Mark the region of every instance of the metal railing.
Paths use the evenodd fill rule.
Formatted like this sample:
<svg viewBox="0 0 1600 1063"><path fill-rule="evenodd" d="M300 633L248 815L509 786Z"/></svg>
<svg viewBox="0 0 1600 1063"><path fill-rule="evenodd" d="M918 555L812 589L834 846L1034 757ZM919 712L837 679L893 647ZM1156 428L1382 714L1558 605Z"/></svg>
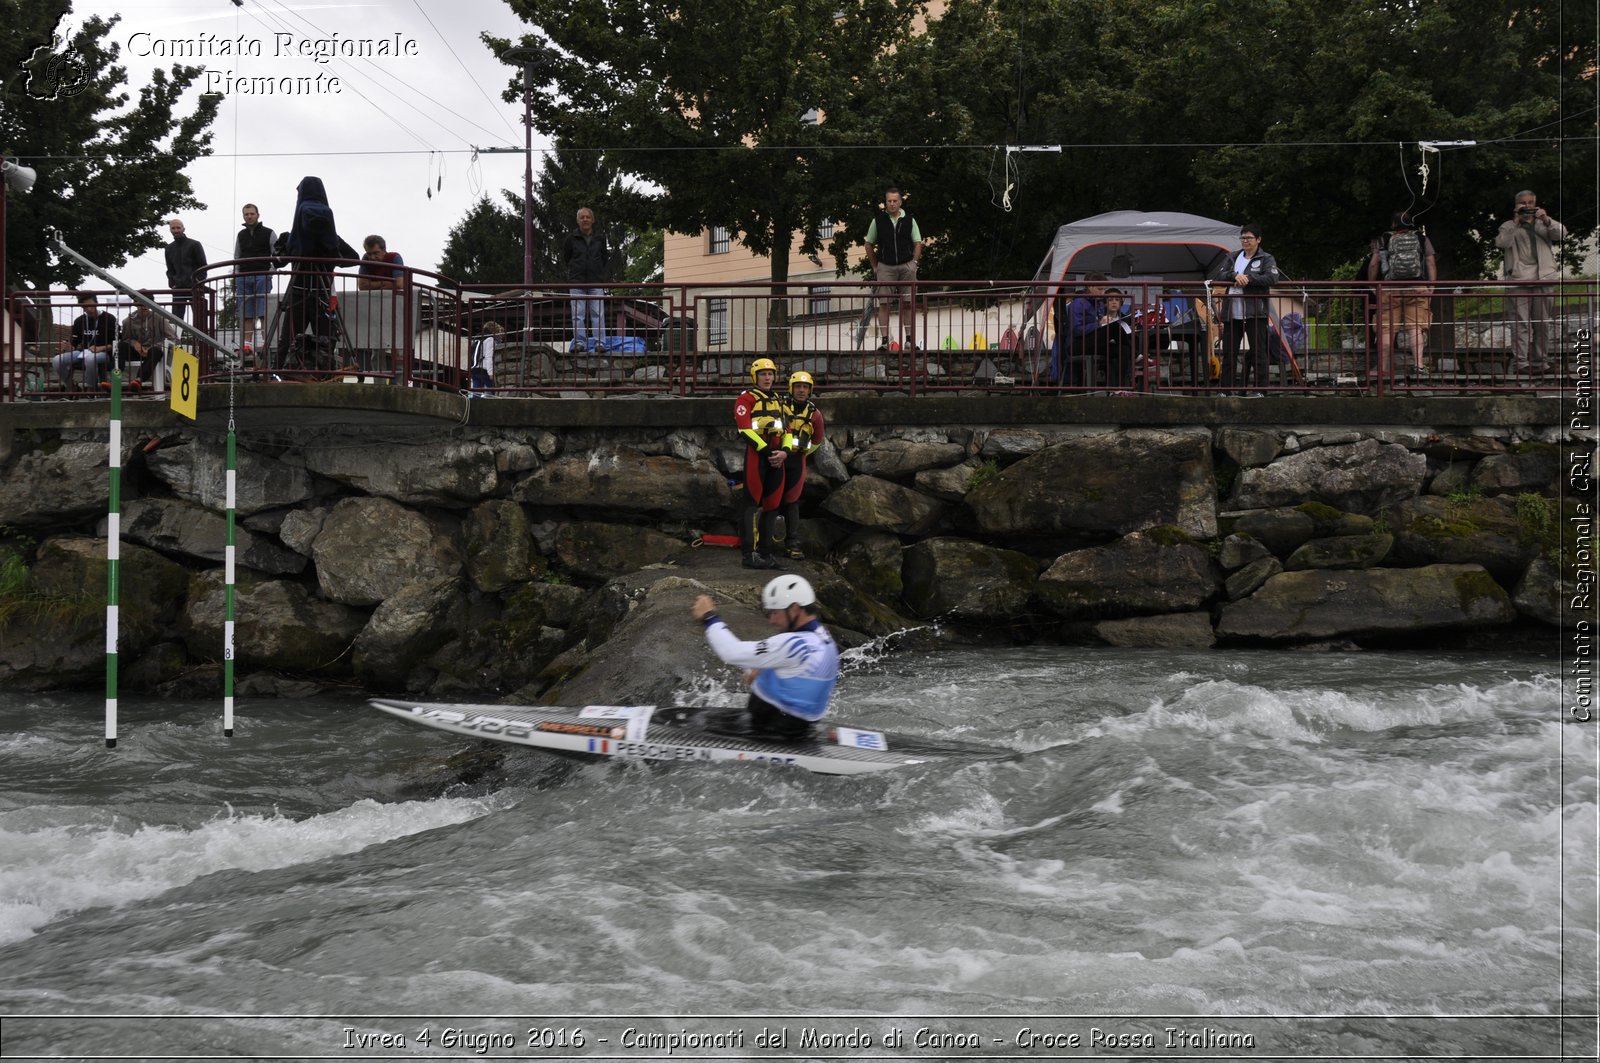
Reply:
<svg viewBox="0 0 1600 1063"><path fill-rule="evenodd" d="M771 284L612 286L599 302L604 332L587 319L588 341L575 344L574 308L586 305L571 285L465 287L431 272L401 266L396 287L362 291L356 263L304 259L284 270L258 260L218 262L192 293L154 292L163 305L188 294L194 320L224 345L197 350L205 380L330 380L450 389L490 396L721 395L747 383L750 360L770 356L786 372L803 369L815 377L820 391L863 391L915 395L973 391L1054 394L1282 394L1486 394L1546 390L1590 371L1590 345L1600 311L1600 286L1593 278L1548 284L1455 281L1427 289L1377 283L1285 282L1258 306L1267 312L1265 374L1255 375L1248 328L1233 323L1230 297L1205 285L1133 278L1104 282L1121 296L1121 314L1077 340L1061 335L1080 282L921 282L904 305L860 280ZM82 398L98 393L54 363L78 313L76 292L12 293L6 307L11 321L0 356L0 401ZM251 351L240 351L238 276L248 272L267 276L262 323ZM473 385L472 363L493 335L493 388ZM1233 332L1244 335L1231 382L1222 371ZM129 301L102 289L101 308L123 317Z"/></svg>

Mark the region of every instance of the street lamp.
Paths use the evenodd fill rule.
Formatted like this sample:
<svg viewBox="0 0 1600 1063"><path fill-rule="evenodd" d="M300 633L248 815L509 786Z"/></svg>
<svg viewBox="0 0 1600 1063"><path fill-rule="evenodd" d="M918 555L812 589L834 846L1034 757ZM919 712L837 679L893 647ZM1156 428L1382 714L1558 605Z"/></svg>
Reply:
<svg viewBox="0 0 1600 1063"><path fill-rule="evenodd" d="M531 288L533 281L533 231L531 211L532 167L532 125L531 112L536 70L542 70L548 61L544 48L520 46L507 49L502 55L502 60L522 66L525 140L524 208L524 286Z"/></svg>

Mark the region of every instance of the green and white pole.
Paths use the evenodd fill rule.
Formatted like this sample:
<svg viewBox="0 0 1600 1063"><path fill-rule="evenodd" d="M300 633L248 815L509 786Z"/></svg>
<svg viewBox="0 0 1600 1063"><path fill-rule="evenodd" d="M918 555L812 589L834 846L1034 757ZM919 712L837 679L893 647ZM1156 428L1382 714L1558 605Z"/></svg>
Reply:
<svg viewBox="0 0 1600 1063"><path fill-rule="evenodd" d="M112 386L111 391L109 429L109 504L107 534L106 697L105 720L105 742L107 748L114 748L117 740L118 680L119 580L120 554L120 481L122 445L121 395L122 379L120 371L113 367L110 374Z"/></svg>
<svg viewBox="0 0 1600 1063"><path fill-rule="evenodd" d="M236 435L230 414L226 448L225 493L226 497L225 589L224 638L223 656L224 666L224 709L223 732L225 737L232 737L234 716L234 640L235 618L236 498Z"/></svg>

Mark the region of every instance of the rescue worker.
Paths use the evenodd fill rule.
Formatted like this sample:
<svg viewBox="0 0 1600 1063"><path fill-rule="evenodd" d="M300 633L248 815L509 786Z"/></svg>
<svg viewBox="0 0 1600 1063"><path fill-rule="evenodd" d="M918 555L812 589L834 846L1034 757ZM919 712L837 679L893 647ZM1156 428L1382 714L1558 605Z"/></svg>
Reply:
<svg viewBox="0 0 1600 1063"><path fill-rule="evenodd" d="M816 596L807 579L787 573L771 580L762 591L762 604L769 625L780 633L760 641L749 642L738 639L716 613L712 597L700 594L691 607L693 617L703 624L709 645L724 663L748 668L744 676L751 689L747 705L752 732L787 739L802 739L811 734L812 723L824 717L839 676L839 649L821 621Z"/></svg>
<svg viewBox="0 0 1600 1063"><path fill-rule="evenodd" d="M744 568L771 569L779 567L774 555L780 546L776 526L784 494L785 475L789 452L785 444L786 428L786 405L784 396L774 388L778 369L770 358L759 358L751 363L752 386L738 396L735 408L735 426L747 443L744 479L747 500L740 521L740 537Z"/></svg>
<svg viewBox="0 0 1600 1063"><path fill-rule="evenodd" d="M814 383L812 376L805 371L796 371L790 374L786 407L786 430L793 443L787 461L782 505L788 558L803 559L805 555L800 546L798 530L800 522L799 503L803 489L808 456L823 444L825 426L821 411L811 399Z"/></svg>

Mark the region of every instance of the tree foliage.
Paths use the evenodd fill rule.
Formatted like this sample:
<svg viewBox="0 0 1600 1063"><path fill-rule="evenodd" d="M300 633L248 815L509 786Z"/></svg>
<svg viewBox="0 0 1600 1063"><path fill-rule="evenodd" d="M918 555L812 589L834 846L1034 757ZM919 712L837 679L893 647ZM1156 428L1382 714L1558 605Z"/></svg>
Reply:
<svg viewBox="0 0 1600 1063"><path fill-rule="evenodd" d="M37 182L30 193L11 193L7 199L7 283L35 288L77 284L85 273L71 260L52 261L48 230L59 229L72 247L90 260L112 268L162 243L162 219L182 210L201 206L183 169L193 160L210 152L211 127L221 98L201 96L188 113L179 113L180 102L202 70L183 65L154 69L134 100L126 89L128 74L117 62L120 48L106 38L118 20L91 16L65 40L54 36L70 11L70 0L0 0L0 77L0 150L37 170Z"/></svg>
<svg viewBox="0 0 1600 1063"><path fill-rule="evenodd" d="M1477 277L1496 261L1489 245L1517 190L1529 186L1580 237L1594 231L1594 5L1534 6L1497 0L1354 0L1332 5L1296 0L1240 5L1203 0L952 0L944 20L916 45L915 65L986 73L969 98L978 136L999 143L1060 143L1061 155L1019 156L1014 212L994 208L993 158L962 158L923 190L955 206L935 268L979 275L1027 275L1041 257L1057 224L1114 209L1177 210L1266 227L1266 243L1293 276L1327 277L1357 258L1398 208L1418 212L1438 248L1445 276ZM1478 144L1423 154L1417 141L1466 141Z"/></svg>
<svg viewBox="0 0 1600 1063"><path fill-rule="evenodd" d="M908 39L923 0L766 0L507 0L514 12L534 28L520 43L540 52L532 110L538 127L582 150L603 150L626 173L663 190L651 200L659 224L676 232L691 233L724 226L754 252L769 256L773 282L786 280L790 251L820 252L819 225L864 211L857 182L897 128L886 121L886 86L899 76L891 49ZM512 42L485 36L491 48L502 54ZM520 77L506 95L520 99Z"/></svg>

